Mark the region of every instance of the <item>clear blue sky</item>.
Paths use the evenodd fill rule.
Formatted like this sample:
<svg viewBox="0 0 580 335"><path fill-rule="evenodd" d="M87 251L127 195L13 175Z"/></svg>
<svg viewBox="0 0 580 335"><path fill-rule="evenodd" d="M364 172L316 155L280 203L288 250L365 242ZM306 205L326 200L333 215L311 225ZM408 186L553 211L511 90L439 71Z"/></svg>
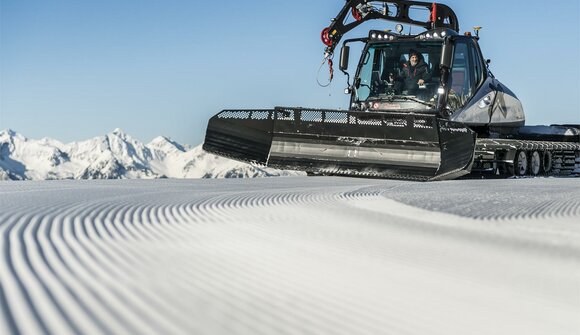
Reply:
<svg viewBox="0 0 580 335"><path fill-rule="evenodd" d="M66 142L102 135L118 127L140 140L147 142L159 135L169 136L181 143L195 145L203 141L207 119L224 108L268 108L278 105L335 108L346 108L348 99L342 92L345 86L345 77L339 71L331 88L320 88L315 80L323 52L319 33L344 4L343 0L246 1L232 0L210 1L178 0L0 0L1 29L0 52L0 129L10 128L32 138L51 137ZM483 25L481 44L485 57L492 59L492 71L500 80L514 91L523 102L529 124L580 122L580 1L498 0L479 1L450 0L442 2L452 7L458 16L462 32L476 25ZM349 37L366 35L367 27L352 32ZM392 28L391 24L384 23L381 27Z"/></svg>

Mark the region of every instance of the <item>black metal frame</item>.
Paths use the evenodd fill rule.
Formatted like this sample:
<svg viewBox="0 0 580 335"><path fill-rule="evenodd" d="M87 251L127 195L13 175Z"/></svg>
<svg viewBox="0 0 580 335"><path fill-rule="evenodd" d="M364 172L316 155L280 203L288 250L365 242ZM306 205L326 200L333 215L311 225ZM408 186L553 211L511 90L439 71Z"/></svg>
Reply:
<svg viewBox="0 0 580 335"><path fill-rule="evenodd" d="M339 13L332 21L331 25L325 29L327 36L331 43L325 50L327 54L332 55L335 48L346 33L366 21L378 19L402 23L406 23L423 27L426 29L443 28L448 28L459 32L459 25L457 17L453 10L449 7L442 4L418 1L392 0L387 1L383 0L347 0L346 3ZM428 9L431 13L431 17L429 21L420 21L414 20L409 17L409 10L414 7L422 7ZM396 13L374 11L369 6L370 3L381 3L386 6L393 5L398 9ZM354 11L360 16L351 23L346 24L345 21L348 15Z"/></svg>

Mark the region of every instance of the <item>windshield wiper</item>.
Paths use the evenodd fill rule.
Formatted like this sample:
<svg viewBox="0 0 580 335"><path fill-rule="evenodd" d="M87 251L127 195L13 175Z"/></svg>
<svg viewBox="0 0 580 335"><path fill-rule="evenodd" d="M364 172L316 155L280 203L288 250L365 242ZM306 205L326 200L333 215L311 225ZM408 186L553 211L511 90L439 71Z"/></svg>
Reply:
<svg viewBox="0 0 580 335"><path fill-rule="evenodd" d="M405 95L389 95L383 99L391 102L395 101L397 99L408 101L412 101L433 108L437 108L437 106L431 103L417 98L413 96ZM377 99L380 100L384 100L382 99Z"/></svg>
<svg viewBox="0 0 580 335"><path fill-rule="evenodd" d="M436 108L436 105L433 104L422 100L417 98L413 96L396 95L392 95L387 97L387 100L392 102L393 101L396 99L400 99L403 100L416 102L424 105L429 107Z"/></svg>
<svg viewBox="0 0 580 335"><path fill-rule="evenodd" d="M366 101L385 101L392 102L398 99L401 100L407 101L411 101L436 109L437 107L435 104L419 99L414 96L394 95L386 95L388 96L376 97L370 97L366 100L359 100L358 97L354 101L358 103L363 103Z"/></svg>

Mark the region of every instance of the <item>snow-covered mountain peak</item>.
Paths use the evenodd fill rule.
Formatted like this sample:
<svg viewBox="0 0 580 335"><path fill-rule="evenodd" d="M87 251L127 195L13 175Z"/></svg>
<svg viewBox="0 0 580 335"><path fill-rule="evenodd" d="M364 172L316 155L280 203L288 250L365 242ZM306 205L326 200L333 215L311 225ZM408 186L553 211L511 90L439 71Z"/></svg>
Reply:
<svg viewBox="0 0 580 335"><path fill-rule="evenodd" d="M124 131L120 128L116 128L110 133L113 134L121 136L125 135Z"/></svg>
<svg viewBox="0 0 580 335"><path fill-rule="evenodd" d="M155 138L146 146L152 149L156 149L161 150L167 152L183 152L187 151L185 147L167 137L163 136L159 136Z"/></svg>
<svg viewBox="0 0 580 335"><path fill-rule="evenodd" d="M37 142L42 145L51 146L61 149L65 147L65 145L61 142L57 140L46 137L44 137Z"/></svg>
<svg viewBox="0 0 580 335"><path fill-rule="evenodd" d="M121 131L121 130L117 128L113 132L106 135L106 144L113 153L118 156L124 156L139 157L141 160L145 155L149 155L148 150L143 143L142 143Z"/></svg>
<svg viewBox="0 0 580 335"><path fill-rule="evenodd" d="M7 130L0 133L0 170L4 171L3 175L0 179L54 179L51 172L56 167L69 162L69 155L61 150L63 146L60 142L46 138L41 140L36 140L28 139L22 135L12 130Z"/></svg>
<svg viewBox="0 0 580 335"><path fill-rule="evenodd" d="M11 129L9 128L7 129L3 129L5 130L0 131L0 136L16 136L17 133Z"/></svg>
<svg viewBox="0 0 580 335"><path fill-rule="evenodd" d="M6 129L2 131L0 131L0 142L9 142L7 141L13 142L14 139L17 139L21 141L27 141L27 138L20 134L10 129Z"/></svg>

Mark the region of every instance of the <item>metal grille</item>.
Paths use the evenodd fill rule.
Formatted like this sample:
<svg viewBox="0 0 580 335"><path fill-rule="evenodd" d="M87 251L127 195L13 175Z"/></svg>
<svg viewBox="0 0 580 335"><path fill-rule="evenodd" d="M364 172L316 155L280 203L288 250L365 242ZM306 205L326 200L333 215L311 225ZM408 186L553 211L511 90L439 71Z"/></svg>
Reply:
<svg viewBox="0 0 580 335"><path fill-rule="evenodd" d="M343 124L383 127L392 127L399 128L412 127L418 129L436 129L436 119L433 117L422 117L416 114L409 118L409 114L405 113L384 113L353 111L327 110L323 109L311 109L284 107L276 107L275 112L276 116L275 119L281 121L295 121L312 123Z"/></svg>
<svg viewBox="0 0 580 335"><path fill-rule="evenodd" d="M435 123L435 119L431 118L426 118L422 119L416 118L415 117L413 127L419 129L433 129L435 126L434 121Z"/></svg>
<svg viewBox="0 0 580 335"><path fill-rule="evenodd" d="M317 111L306 110L301 113L301 121L310 122L324 122L324 112L318 111Z"/></svg>
<svg viewBox="0 0 580 335"><path fill-rule="evenodd" d="M395 127L402 128L407 127L408 123L406 118L402 117L399 115L385 115L384 120L384 125L390 127Z"/></svg>
<svg viewBox="0 0 580 335"><path fill-rule="evenodd" d="M347 124L348 122L348 114L344 112L326 112L326 116L325 121L330 123L341 124Z"/></svg>
<svg viewBox="0 0 580 335"><path fill-rule="evenodd" d="M243 119L258 120L262 120L271 119L272 117L273 110L224 110L217 115L218 118L223 119Z"/></svg>
<svg viewBox="0 0 580 335"><path fill-rule="evenodd" d="M223 111L222 113L218 114L218 118L227 119L248 119L250 115L250 111Z"/></svg>
<svg viewBox="0 0 580 335"><path fill-rule="evenodd" d="M251 118L257 120L262 120L271 119L272 117L272 111L253 111L251 114Z"/></svg>
<svg viewBox="0 0 580 335"><path fill-rule="evenodd" d="M368 119L359 117L357 121L358 124L364 125L381 126L382 124L382 120L380 119L370 118Z"/></svg>
<svg viewBox="0 0 580 335"><path fill-rule="evenodd" d="M403 128L410 126L408 119L406 114L389 114L371 113L318 109L307 109L278 107L273 110L264 109L252 110L224 110L216 116L220 119L257 120L271 120L276 119L282 121L298 121L316 123L343 124ZM435 118L423 117L413 115L412 127L418 129L436 129Z"/></svg>
<svg viewBox="0 0 580 335"><path fill-rule="evenodd" d="M295 119L295 115L294 117L295 112L292 110L276 110L276 118L277 120L286 121L294 121Z"/></svg>

